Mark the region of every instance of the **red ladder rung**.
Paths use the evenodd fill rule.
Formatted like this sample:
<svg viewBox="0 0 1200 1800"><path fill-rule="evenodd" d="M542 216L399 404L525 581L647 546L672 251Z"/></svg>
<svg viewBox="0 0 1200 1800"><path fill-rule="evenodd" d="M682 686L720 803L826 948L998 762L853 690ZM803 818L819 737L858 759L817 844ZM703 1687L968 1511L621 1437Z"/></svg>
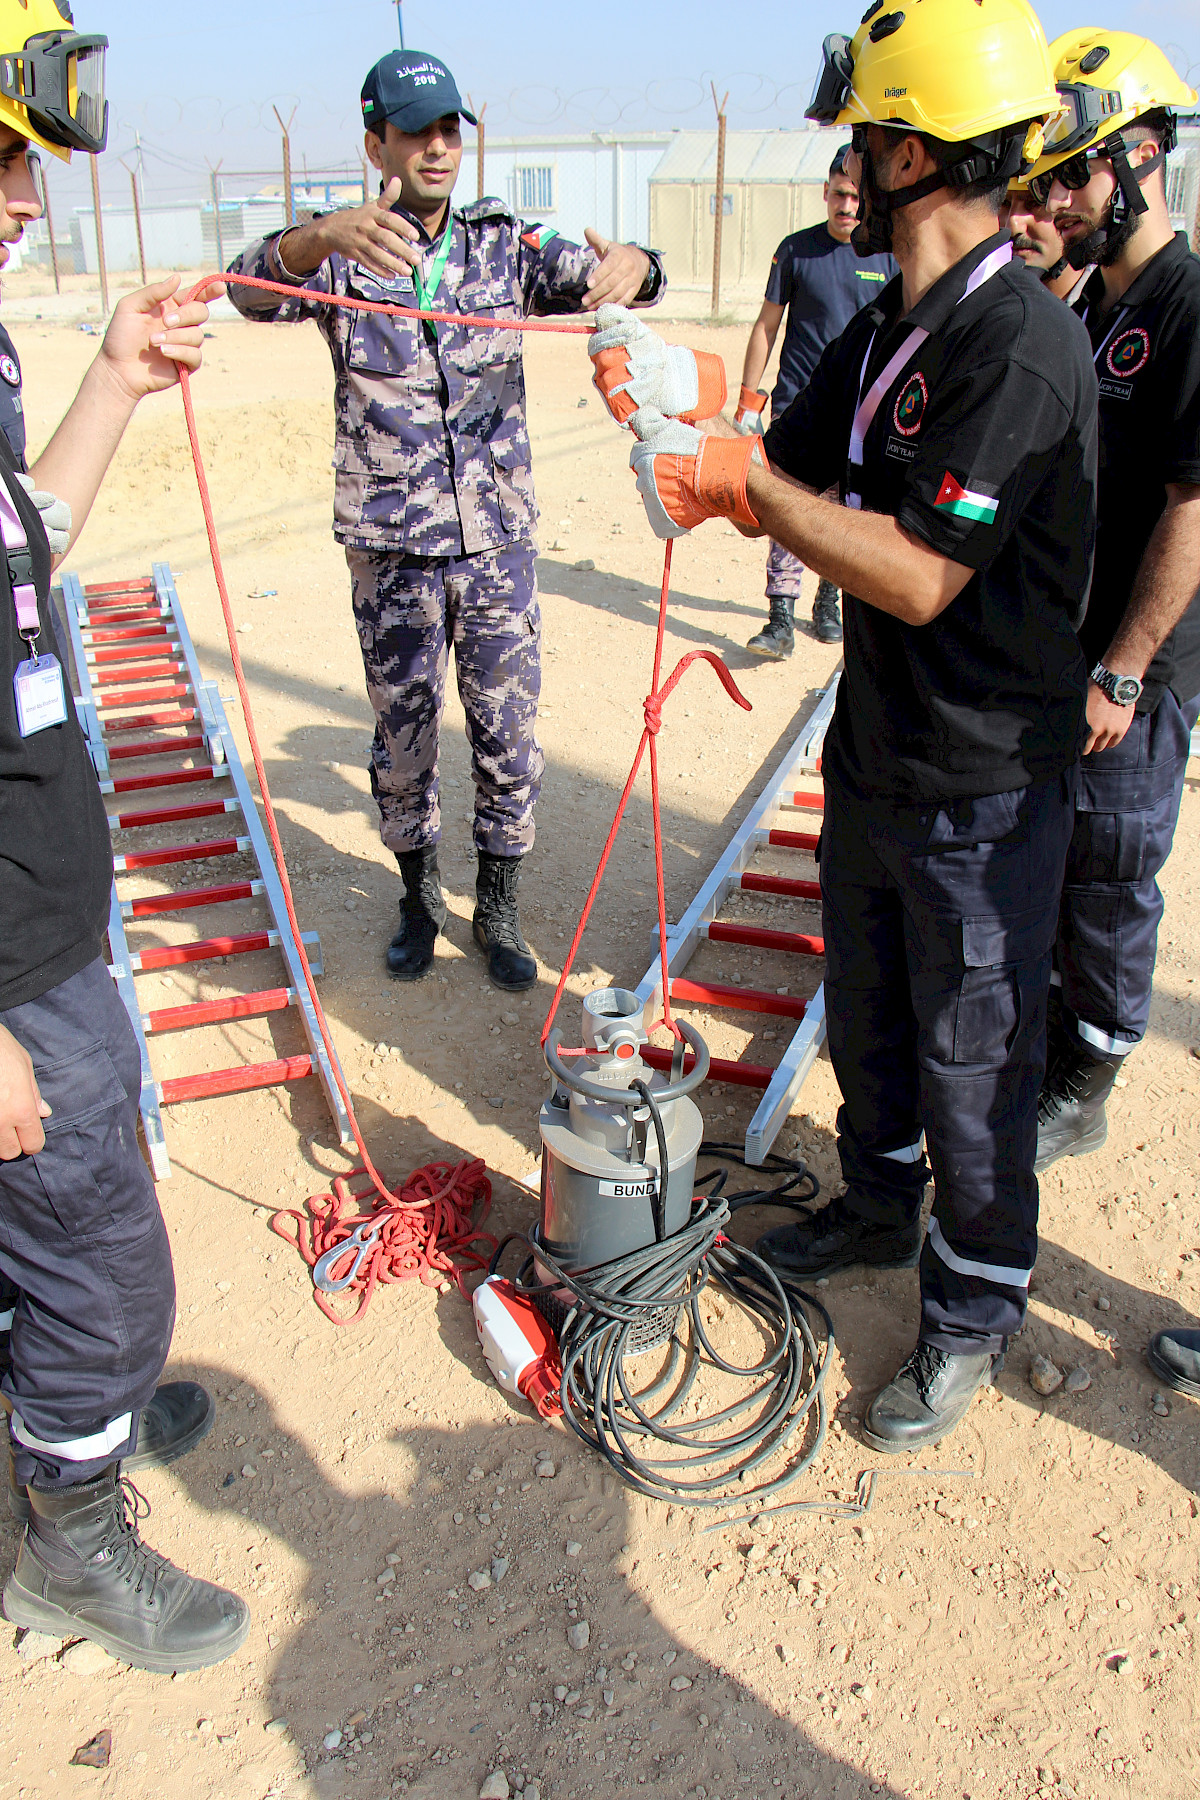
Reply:
<svg viewBox="0 0 1200 1800"><path fill-rule="evenodd" d="M138 683L157 679L163 676L178 674L185 672L185 665L182 661L165 660L137 669L123 669L97 673L92 676L92 687L109 687L124 682Z"/></svg>
<svg viewBox="0 0 1200 1800"><path fill-rule="evenodd" d="M751 871L744 871L739 878L739 887L744 890L797 898L820 899L820 887L818 882L761 874Z"/></svg>
<svg viewBox="0 0 1200 1800"><path fill-rule="evenodd" d="M260 881L244 882L184 890L122 902L122 915L127 918L138 918L185 910L210 904L219 904L256 897L264 892L264 884Z"/></svg>
<svg viewBox="0 0 1200 1800"><path fill-rule="evenodd" d="M109 815L110 828L124 830L153 825L178 822L187 819L216 816L229 812L240 812L240 804L235 800L221 800L171 808L149 809L138 812Z"/></svg>
<svg viewBox="0 0 1200 1800"><path fill-rule="evenodd" d="M747 1064L713 1057L710 1064L709 1079L729 1084L758 1088L767 1088L774 1073L773 1069L764 1065ZM670 1072L673 1051L643 1046L640 1052L642 1060L657 1070ZM689 1053L684 1062L685 1075L694 1065L694 1059Z"/></svg>
<svg viewBox="0 0 1200 1800"><path fill-rule="evenodd" d="M785 796L785 803L793 807L823 812L823 794L814 794L810 792L795 791L789 796Z"/></svg>
<svg viewBox="0 0 1200 1800"><path fill-rule="evenodd" d="M104 728L105 735L128 730L179 725L193 722L196 716L195 708L189 707L135 715L120 719L107 719Z"/></svg>
<svg viewBox="0 0 1200 1800"><path fill-rule="evenodd" d="M713 942L723 942L788 953L817 956L824 955L824 939L810 934L787 932L715 921L697 927L699 932Z"/></svg>
<svg viewBox="0 0 1200 1800"><path fill-rule="evenodd" d="M229 778L229 770L223 766L207 766L198 768L168 771L149 775L129 777L101 784L102 791L110 791L116 794L128 793Z"/></svg>
<svg viewBox="0 0 1200 1800"><path fill-rule="evenodd" d="M150 701L171 699L190 694L191 690L187 683L165 685L161 688L103 694L96 696L97 708L105 709L144 703ZM144 715L136 719L121 724L141 724L149 722ZM106 725L105 730L120 729L119 725Z"/></svg>
<svg viewBox="0 0 1200 1800"><path fill-rule="evenodd" d="M113 626L127 624L145 626L162 621L163 616L157 606L151 606L122 611L113 611L103 615L99 620L90 619L87 630L94 631Z"/></svg>
<svg viewBox="0 0 1200 1800"><path fill-rule="evenodd" d="M131 953L130 964L134 971L149 971L226 956L247 954L279 945L279 933L273 930L196 940L183 945L154 947L138 953Z"/></svg>
<svg viewBox="0 0 1200 1800"><path fill-rule="evenodd" d="M683 977L672 977L671 982L671 996L674 1001L701 1003L731 1009L801 1019L807 1010L807 1001L801 998L776 994L770 991L720 984L696 982Z"/></svg>
<svg viewBox="0 0 1200 1800"><path fill-rule="evenodd" d="M784 848L788 848L811 852L816 850L819 842L819 836L778 829L770 829L765 840L771 845Z"/></svg>
<svg viewBox="0 0 1200 1800"><path fill-rule="evenodd" d="M259 1064L248 1064L241 1067L217 1070L194 1076L171 1079L160 1084L159 1093L163 1104L236 1093L272 1086L309 1076L313 1073L313 1058L305 1055Z"/></svg>
<svg viewBox="0 0 1200 1800"><path fill-rule="evenodd" d="M161 639L168 637L168 626L156 616L142 623L133 625L106 624L82 630L80 635L85 646L113 643L123 640L143 641L153 638Z"/></svg>
<svg viewBox="0 0 1200 1800"><path fill-rule="evenodd" d="M205 743L204 735L191 735L178 738L145 741L125 745L107 746L110 760L160 756L202 748Z"/></svg>
<svg viewBox="0 0 1200 1800"><path fill-rule="evenodd" d="M286 987L152 1011L142 1016L144 1029L149 1033L197 1027L247 1017L261 1016L290 1007L296 1000L295 990Z"/></svg>
<svg viewBox="0 0 1200 1800"><path fill-rule="evenodd" d="M102 664L113 664L136 663L150 657L162 657L164 646L158 640L109 648L93 648L85 653L85 659L90 667L97 667Z"/></svg>
<svg viewBox="0 0 1200 1800"><path fill-rule="evenodd" d="M135 593L152 593L156 590L153 578L139 577L105 583L89 583L84 588L84 595L90 605L98 600L102 604L112 604L111 597Z"/></svg>
<svg viewBox="0 0 1200 1800"><path fill-rule="evenodd" d="M131 853L114 856L114 871L119 874L152 867L158 867L215 857L223 857L247 852L252 848L249 836L239 838L217 839L171 846L159 850Z"/></svg>

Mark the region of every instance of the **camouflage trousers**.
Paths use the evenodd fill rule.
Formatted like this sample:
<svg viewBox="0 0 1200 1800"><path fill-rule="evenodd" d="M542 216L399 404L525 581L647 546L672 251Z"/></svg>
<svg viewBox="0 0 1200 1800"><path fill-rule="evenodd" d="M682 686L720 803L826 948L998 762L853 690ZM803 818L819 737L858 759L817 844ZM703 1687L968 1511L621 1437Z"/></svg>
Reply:
<svg viewBox="0 0 1200 1800"><path fill-rule="evenodd" d="M775 541L771 539L767 563L766 597L788 598L794 602L800 599L804 566L801 560Z"/></svg>
<svg viewBox="0 0 1200 1800"><path fill-rule="evenodd" d="M545 761L535 731L540 681L541 626L532 549L490 550L465 558L423 558L347 549L355 618L376 725L371 755L371 787L380 810L382 842L395 853L437 844L441 833L438 769L438 744L449 653L453 645L459 694L464 707L475 788L474 845L500 857L526 854L534 842L533 814Z"/></svg>

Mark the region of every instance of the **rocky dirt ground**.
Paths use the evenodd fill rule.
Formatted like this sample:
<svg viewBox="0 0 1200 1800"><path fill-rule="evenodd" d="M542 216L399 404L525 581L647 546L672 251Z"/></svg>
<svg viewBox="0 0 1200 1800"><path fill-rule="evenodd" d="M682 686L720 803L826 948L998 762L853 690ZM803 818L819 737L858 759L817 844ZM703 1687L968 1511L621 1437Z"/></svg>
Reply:
<svg viewBox="0 0 1200 1800"><path fill-rule="evenodd" d="M159 1190L175 1246L180 1309L169 1373L205 1380L220 1396L217 1429L182 1463L144 1477L151 1542L187 1566L246 1593L255 1619L245 1650L220 1669L172 1680L126 1670L87 1649L6 1642L0 1654L0 1800L83 1795L458 1800L522 1790L528 1800L649 1792L698 1800L931 1800L1181 1800L1196 1793L1197 1417L1188 1401L1159 1398L1141 1354L1151 1330L1199 1313L1197 966L1198 796L1189 789L1171 865L1152 1032L1116 1098L1106 1150L1055 1169L1043 1184L1043 1245L1026 1329L999 1380L924 1470L882 1462L859 1439L863 1405L911 1343L918 1304L914 1274L835 1278L825 1291L837 1327L830 1443L796 1497L847 1503L863 1470L880 1469L874 1506L863 1518L797 1516L727 1528L634 1497L572 1440L507 1402L486 1374L462 1298L412 1283L382 1291L358 1327L334 1328L315 1309L308 1272L269 1222L347 1167L314 1082L172 1109L166 1131L175 1174ZM321 932L326 1006L373 1153L391 1178L433 1158L484 1157L493 1176L495 1229L526 1225L533 1208L516 1181L532 1160L542 1092L537 1032L641 726L660 563L625 466L626 443L601 413L578 342L539 338L527 355L541 527L546 783L523 912L542 978L523 1000L492 991L471 942L470 776L457 698L447 704L445 873L453 916L432 977L414 989L387 982L380 956L393 927L398 878L378 842L364 764L370 729L342 559L329 537L331 417L327 355L315 332L218 320L196 397L248 672L304 926ZM755 704L741 714L697 668L670 705L662 741L669 906L680 910L797 730L837 657L803 636L790 664L763 666L741 650L761 611L763 552L721 526L678 544L667 665L689 648L717 648ZM177 401L146 405L130 432L75 562L89 581L173 566L206 671L230 678ZM646 787L639 787L566 1007L602 979L636 983L650 957L653 908ZM96 346L77 330L27 316L19 332L33 440L47 435ZM299 1049L295 1020L281 1016L156 1043L159 1076ZM833 1185L834 1082L820 1062L780 1140ZM779 1021L696 1013L716 1053L773 1061ZM702 975L804 989L794 967L714 945L696 960ZM233 973L206 964L139 981L147 1007L219 992ZM702 1096L710 1133L741 1135L755 1098L738 1089ZM679 335L721 349L736 383L744 334L686 324ZM1035 1355L1083 1375L1041 1398L1027 1379ZM104 1728L114 1741L107 1771L71 1766L72 1754ZM134 943L168 942L179 928L151 920ZM15 1554L17 1531L0 1517L0 1564ZM253 985L278 982L278 963L264 954Z"/></svg>

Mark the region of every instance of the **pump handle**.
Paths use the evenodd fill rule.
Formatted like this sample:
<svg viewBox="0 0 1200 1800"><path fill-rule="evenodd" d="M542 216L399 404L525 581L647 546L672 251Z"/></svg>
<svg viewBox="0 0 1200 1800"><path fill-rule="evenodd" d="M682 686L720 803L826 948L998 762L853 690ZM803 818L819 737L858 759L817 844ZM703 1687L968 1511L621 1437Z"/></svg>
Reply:
<svg viewBox="0 0 1200 1800"><path fill-rule="evenodd" d="M580 1095L612 1105L636 1108L645 1104L641 1095L631 1089L616 1088L590 1081L572 1072L557 1053L564 1034L556 1028L549 1035L544 1048L546 1062L553 1075L567 1087ZM709 1073L710 1052L700 1033L690 1024L677 1020L678 1028L696 1060L691 1071L662 1090L655 1090L655 1100L659 1105L676 1100L692 1092L701 1085Z"/></svg>

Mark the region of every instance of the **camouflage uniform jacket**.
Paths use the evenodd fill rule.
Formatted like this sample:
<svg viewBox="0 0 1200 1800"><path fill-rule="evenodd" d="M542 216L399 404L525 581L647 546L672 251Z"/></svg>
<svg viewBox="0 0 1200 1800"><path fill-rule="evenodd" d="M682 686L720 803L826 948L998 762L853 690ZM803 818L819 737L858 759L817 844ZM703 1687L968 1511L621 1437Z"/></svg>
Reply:
<svg viewBox="0 0 1200 1800"><path fill-rule="evenodd" d="M241 313L251 319L315 320L329 345L336 373L335 537L349 548L437 558L532 544L536 520L520 334L438 324L388 317L280 297L232 285L228 295ZM542 227L524 225L499 200L485 199L452 213L452 247L434 309L503 319L579 311L597 254ZM278 258L279 234L250 247L231 263L229 272L387 303L416 306L411 276L382 279L336 252L303 280L289 275ZM660 259L651 252L653 298L666 287Z"/></svg>

